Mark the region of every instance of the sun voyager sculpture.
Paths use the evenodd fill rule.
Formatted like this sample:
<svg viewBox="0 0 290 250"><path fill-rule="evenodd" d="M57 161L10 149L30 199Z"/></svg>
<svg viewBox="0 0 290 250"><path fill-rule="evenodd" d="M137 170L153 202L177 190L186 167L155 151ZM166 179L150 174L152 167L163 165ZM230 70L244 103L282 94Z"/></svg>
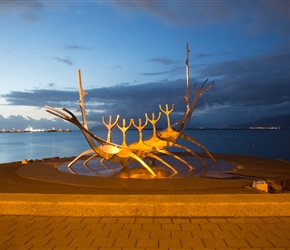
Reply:
<svg viewBox="0 0 290 250"><path fill-rule="evenodd" d="M200 143L190 136L185 133L186 129L196 105L201 95L212 87L214 82L205 87L208 80L205 80L198 90L195 83L193 87L194 96L191 102L189 70L189 61L188 56L190 51L186 43L186 58L185 62L186 68L186 89L184 97L186 109L184 113L179 120L172 124L170 116L174 109L174 104L169 108L167 103L164 108L160 104L157 117L153 112L150 116L145 112L145 122L143 123L140 117L137 122L132 119L127 122L124 118L119 124L120 116L119 114L113 123L110 115L107 123L103 115L102 121L107 130L107 139L103 139L90 131L87 124L85 108L84 97L87 93L82 87L81 74L78 69L79 105L82 117L82 122L69 110L63 107L61 110L45 105L46 111L77 126L83 134L91 148L81 153L70 162L66 167L72 173L76 173L72 167L75 163L86 157L82 164L87 169L93 172L89 166L90 162L97 159L99 164L105 169L110 169L107 163L116 163L119 167L121 172L127 172L135 169L142 169L142 173L136 178L170 178L179 174L179 170L175 165L181 164L186 167L186 172L191 172L196 168L187 159L183 154L174 153L169 149L176 148L185 152L187 156L194 158L202 165L201 169L213 166L216 161L209 151ZM180 144L181 139L200 148L205 154L206 158L210 160L207 164L204 159L187 146ZM121 144L114 143L111 138L112 128L116 126L122 132L123 139ZM138 131L139 139L132 143L127 144L127 131L133 128ZM163 114L166 118L167 122L167 128L158 131L156 125ZM151 127L152 135L147 138L143 138L143 131L149 123ZM119 177L128 178L128 174L124 175L117 173L116 168L113 169ZM175 159L175 164L168 159Z"/></svg>

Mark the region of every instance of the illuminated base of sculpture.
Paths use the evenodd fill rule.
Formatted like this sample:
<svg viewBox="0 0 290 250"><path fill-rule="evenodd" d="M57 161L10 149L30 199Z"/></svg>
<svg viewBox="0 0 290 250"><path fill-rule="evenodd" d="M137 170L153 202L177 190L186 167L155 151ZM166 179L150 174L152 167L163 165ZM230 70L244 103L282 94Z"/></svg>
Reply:
<svg viewBox="0 0 290 250"><path fill-rule="evenodd" d="M232 163L225 161L217 160L213 165L203 166L201 164L195 157L189 156L183 156L183 159L190 163L196 169L191 170L185 165L177 161L171 157L166 156L162 157L173 166L179 173L173 173L170 169L155 162L155 163L150 165L150 166L157 176L156 178L186 178L194 176L200 177L225 178L237 178L237 176L229 174L229 172L235 169L236 165ZM67 164L61 165L58 168L58 170L64 172L73 174L102 177L123 178L151 179L153 178L149 171L143 167L137 162L135 164L131 164L129 168L123 168L118 164L107 161L102 162L100 157L97 157L84 165L85 160L79 160L78 162L74 163L72 167L68 168ZM211 160L207 158L203 158L204 162L210 164ZM154 164L158 164L157 166Z"/></svg>

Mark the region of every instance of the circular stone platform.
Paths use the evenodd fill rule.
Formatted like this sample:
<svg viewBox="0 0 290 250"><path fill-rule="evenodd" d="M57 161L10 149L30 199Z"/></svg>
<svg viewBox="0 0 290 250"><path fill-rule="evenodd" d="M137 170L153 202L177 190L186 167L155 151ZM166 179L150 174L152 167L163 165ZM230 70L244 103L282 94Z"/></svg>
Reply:
<svg viewBox="0 0 290 250"><path fill-rule="evenodd" d="M242 193L257 192L243 187L251 187L254 178L270 181L285 181L290 179L290 162L286 161L247 156L220 154L213 154L218 164L223 164L230 167L235 166L228 175L229 168L222 172L223 176L219 173L215 173L220 176L215 178L209 174L205 177L192 175L185 178L155 178L151 179L119 178L111 178L99 176L91 176L67 173L57 170L61 165L66 166L73 158L69 158L38 160L34 160L26 165L22 165L16 172L22 177L42 182L62 184L68 186L72 186L86 188L89 192L106 193L147 194L145 193L162 194L169 194L210 193ZM86 192L83 188L81 192Z"/></svg>
<svg viewBox="0 0 290 250"><path fill-rule="evenodd" d="M189 163L193 168L191 169L186 165L178 160L168 156L164 156L161 158L174 167L177 172L176 174L169 168L159 163L155 165L151 165L152 170L157 174L157 177L153 177L147 169L137 162L130 165L130 168L124 169L118 164L106 161L102 163L100 162L101 158L97 157L85 164L85 160L79 160L70 167L66 164L61 165L57 168L58 170L66 173L82 175L103 177L112 178L123 178L146 179L159 178L157 179L170 178L181 178L202 177L221 178L225 179L230 178L237 178L237 176L229 173L236 168L236 164L218 159L214 164L211 159L205 158L201 158L207 166L205 166L196 158L192 156L186 155L181 158ZM145 162L149 165L149 161Z"/></svg>

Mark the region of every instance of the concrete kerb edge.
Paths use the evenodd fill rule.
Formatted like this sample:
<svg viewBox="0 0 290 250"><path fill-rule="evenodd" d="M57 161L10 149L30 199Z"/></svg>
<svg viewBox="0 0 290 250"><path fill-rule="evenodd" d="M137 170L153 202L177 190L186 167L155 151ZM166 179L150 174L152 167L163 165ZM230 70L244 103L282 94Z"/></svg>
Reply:
<svg viewBox="0 0 290 250"><path fill-rule="evenodd" d="M7 215L23 215L46 216L69 216L76 217L80 216L91 217L255 217L284 216L290 216L290 194L241 194L194 195L75 195L43 194L15 194L0 194L0 214Z"/></svg>

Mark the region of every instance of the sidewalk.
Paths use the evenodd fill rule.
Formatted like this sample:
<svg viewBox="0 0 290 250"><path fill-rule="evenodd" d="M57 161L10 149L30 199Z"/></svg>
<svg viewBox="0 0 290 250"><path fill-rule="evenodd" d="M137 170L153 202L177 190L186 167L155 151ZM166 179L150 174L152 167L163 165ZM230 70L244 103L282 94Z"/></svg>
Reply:
<svg viewBox="0 0 290 250"><path fill-rule="evenodd" d="M117 217L57 217L47 216L43 217L39 216L5 216L0 216L0 249L17 249L26 250L35 249L42 250L49 249L53 250L62 249L149 249L227 249L231 250L238 249L244 250L248 249L261 250L279 249L290 250L290 217L259 217L245 218L239 217L235 218L231 217L205 217L197 218L193 217L181 218L170 217L164 218L125 217L121 218Z"/></svg>

